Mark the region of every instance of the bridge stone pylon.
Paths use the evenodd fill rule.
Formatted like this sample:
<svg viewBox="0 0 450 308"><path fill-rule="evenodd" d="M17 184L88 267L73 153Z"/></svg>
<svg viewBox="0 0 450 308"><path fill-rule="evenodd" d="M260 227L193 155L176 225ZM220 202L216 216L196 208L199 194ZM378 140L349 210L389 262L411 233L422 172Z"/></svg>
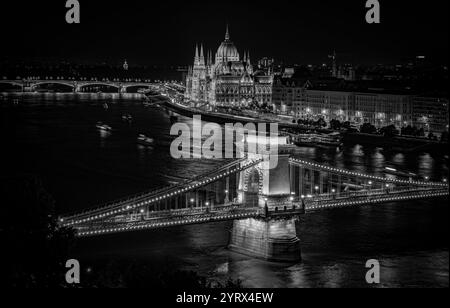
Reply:
<svg viewBox="0 0 450 308"><path fill-rule="evenodd" d="M283 204L288 201L291 195L289 171L289 160L290 156L286 154L287 155L278 155L278 162L275 168L270 169L263 166L264 162L262 162L252 168L242 171L240 175L238 198L244 204L255 201L255 195L257 195L257 204L262 208L267 206L271 209L276 208L278 204Z"/></svg>
<svg viewBox="0 0 450 308"><path fill-rule="evenodd" d="M260 217L240 220L235 220L231 231L229 248L233 251L272 261L293 262L298 262L301 258L300 240L297 234L298 216L286 216L281 219L278 217L271 217L266 213L282 210L286 210L289 205L292 208L291 196L290 173L289 162L290 156L286 154L284 155L278 155L278 162L275 168L263 168L264 161L249 169L243 170L240 175L240 179L238 197L240 202L247 206L257 205L265 214Z"/></svg>

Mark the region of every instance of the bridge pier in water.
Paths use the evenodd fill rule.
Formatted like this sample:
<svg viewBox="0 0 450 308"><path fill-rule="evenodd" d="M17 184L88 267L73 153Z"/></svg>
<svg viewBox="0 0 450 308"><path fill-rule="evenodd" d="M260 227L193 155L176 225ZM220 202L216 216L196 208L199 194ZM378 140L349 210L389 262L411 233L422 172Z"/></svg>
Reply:
<svg viewBox="0 0 450 308"><path fill-rule="evenodd" d="M233 228L230 235L230 242L229 247L232 251L271 261L284 262L297 262L301 260L301 255L300 240L297 234L296 224L298 221L298 216L286 216L281 218L276 215L279 211L293 210L294 206L290 182L289 155L279 155L277 167L272 169L267 168L263 168L262 163L247 170L241 172L238 198L245 205L251 205L260 207L262 213L267 213L259 218L251 218L233 221ZM274 213L274 215L268 215L269 212Z"/></svg>
<svg viewBox="0 0 450 308"><path fill-rule="evenodd" d="M283 262L297 262L301 261L301 251L300 240L297 234L297 228L298 218L277 219L249 218L242 220L234 220L233 227L230 236L230 242L229 247L232 251L259 258L270 261Z"/></svg>

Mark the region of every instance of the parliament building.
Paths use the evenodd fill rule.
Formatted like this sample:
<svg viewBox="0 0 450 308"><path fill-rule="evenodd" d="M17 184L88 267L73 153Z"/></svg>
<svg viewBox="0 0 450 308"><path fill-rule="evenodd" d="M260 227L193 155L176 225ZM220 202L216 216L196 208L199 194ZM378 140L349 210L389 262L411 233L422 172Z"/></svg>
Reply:
<svg viewBox="0 0 450 308"><path fill-rule="evenodd" d="M194 65L190 67L186 79L186 86L185 99L191 102L208 104L211 106L247 106L251 104L266 105L271 106L273 76L270 70L259 70L254 68L251 62L249 53L244 53L242 58L230 38L229 32L227 27L224 41L222 42L214 56L211 51L204 53L203 46L196 46L195 52Z"/></svg>

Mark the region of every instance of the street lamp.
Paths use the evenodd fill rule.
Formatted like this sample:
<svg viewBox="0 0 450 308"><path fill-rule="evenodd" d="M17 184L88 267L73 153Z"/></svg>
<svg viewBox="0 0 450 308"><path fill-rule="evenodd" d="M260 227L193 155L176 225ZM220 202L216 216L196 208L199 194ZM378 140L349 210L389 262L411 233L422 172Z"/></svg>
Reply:
<svg viewBox="0 0 450 308"><path fill-rule="evenodd" d="M225 198L225 203L228 203L229 201L229 191L227 190L225 190L225 195L226 193Z"/></svg>
<svg viewBox="0 0 450 308"><path fill-rule="evenodd" d="M265 217L268 217L269 213L267 201L268 201L268 199L266 196L264 199L265 204L264 207L264 213Z"/></svg>
<svg viewBox="0 0 450 308"><path fill-rule="evenodd" d="M336 189L332 188L331 191L333 199L337 198L336 197L335 192L336 194Z"/></svg>

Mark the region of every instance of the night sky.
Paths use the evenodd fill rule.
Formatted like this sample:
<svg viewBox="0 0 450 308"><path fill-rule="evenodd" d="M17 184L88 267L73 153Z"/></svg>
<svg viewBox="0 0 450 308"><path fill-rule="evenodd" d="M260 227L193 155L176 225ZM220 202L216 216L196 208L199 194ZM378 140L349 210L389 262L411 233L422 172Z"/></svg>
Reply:
<svg viewBox="0 0 450 308"><path fill-rule="evenodd" d="M287 63L309 64L327 61L327 56L334 48L342 60L353 64L399 62L404 58L417 55L426 55L436 62L448 64L448 1L392 1L381 0L381 25L365 24L365 0L349 1L240 1L229 0L209 1L135 1L80 0L81 10L81 24L65 24L65 0L55 1L2 1L0 6L1 40L1 60L42 59L65 60L87 63L102 61L109 63L121 62L126 58L131 65L191 65L195 43L201 43L215 52L224 36L225 26L229 23L231 38L241 52L249 49L253 61L266 55Z"/></svg>

